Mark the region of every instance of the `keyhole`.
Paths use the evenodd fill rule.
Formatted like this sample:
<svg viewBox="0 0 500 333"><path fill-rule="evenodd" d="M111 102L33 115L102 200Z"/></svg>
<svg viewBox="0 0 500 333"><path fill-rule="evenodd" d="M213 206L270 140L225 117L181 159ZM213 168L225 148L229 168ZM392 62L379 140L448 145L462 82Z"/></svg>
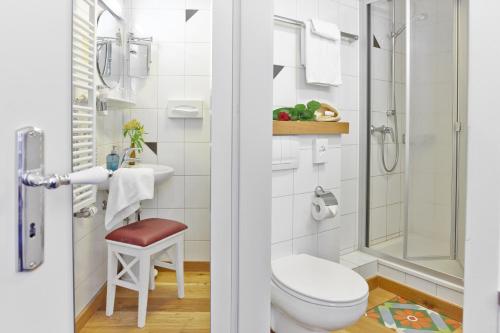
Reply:
<svg viewBox="0 0 500 333"><path fill-rule="evenodd" d="M31 238L35 237L36 233L36 227L35 223L31 223L30 226L29 233L29 237Z"/></svg>

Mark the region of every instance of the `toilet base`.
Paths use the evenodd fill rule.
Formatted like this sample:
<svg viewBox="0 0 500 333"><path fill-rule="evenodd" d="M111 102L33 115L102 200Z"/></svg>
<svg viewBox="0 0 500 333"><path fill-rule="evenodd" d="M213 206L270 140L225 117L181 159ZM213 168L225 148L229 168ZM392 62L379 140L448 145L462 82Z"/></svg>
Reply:
<svg viewBox="0 0 500 333"><path fill-rule="evenodd" d="M322 329L305 328L276 307L272 305L271 308L271 326L272 330L276 333L329 333L329 331L321 330Z"/></svg>

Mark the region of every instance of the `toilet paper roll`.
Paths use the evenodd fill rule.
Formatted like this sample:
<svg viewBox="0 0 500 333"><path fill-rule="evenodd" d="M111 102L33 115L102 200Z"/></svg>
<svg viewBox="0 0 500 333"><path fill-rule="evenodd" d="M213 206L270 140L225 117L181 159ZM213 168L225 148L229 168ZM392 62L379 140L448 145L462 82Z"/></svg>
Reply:
<svg viewBox="0 0 500 333"><path fill-rule="evenodd" d="M338 209L338 205L334 205L328 206L325 203L323 199L317 197L313 199L311 207L312 213L313 218L318 221L321 221L326 219L335 217L337 214Z"/></svg>

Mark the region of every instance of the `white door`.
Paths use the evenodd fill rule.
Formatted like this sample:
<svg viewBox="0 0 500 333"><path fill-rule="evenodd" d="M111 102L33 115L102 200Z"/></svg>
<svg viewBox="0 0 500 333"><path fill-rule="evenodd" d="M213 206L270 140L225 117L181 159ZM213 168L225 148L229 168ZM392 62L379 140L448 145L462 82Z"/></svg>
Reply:
<svg viewBox="0 0 500 333"><path fill-rule="evenodd" d="M31 272L18 272L17 247L17 214L15 156L15 129L27 126L35 126L45 131L45 173L68 173L71 169L71 29L72 9L70 0L1 0L0 5L0 29L2 36L0 51L0 115L1 119L0 140L0 197L1 201L0 218L0 261L2 265L0 272L0 307L2 331L21 333L27 332L58 333L73 332L73 293L71 188L66 186L55 190L45 190L45 261L41 266Z"/></svg>

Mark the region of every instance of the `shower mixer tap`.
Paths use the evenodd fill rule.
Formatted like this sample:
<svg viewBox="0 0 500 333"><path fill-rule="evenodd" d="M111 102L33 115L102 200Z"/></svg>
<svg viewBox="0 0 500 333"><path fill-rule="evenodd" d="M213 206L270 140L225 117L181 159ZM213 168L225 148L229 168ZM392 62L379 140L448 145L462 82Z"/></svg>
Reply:
<svg viewBox="0 0 500 333"><path fill-rule="evenodd" d="M385 125L383 125L376 127L372 125L370 127L370 132L371 134L375 134L376 132L380 133L384 136L388 134L390 135L393 142L395 142L395 137L393 128Z"/></svg>

